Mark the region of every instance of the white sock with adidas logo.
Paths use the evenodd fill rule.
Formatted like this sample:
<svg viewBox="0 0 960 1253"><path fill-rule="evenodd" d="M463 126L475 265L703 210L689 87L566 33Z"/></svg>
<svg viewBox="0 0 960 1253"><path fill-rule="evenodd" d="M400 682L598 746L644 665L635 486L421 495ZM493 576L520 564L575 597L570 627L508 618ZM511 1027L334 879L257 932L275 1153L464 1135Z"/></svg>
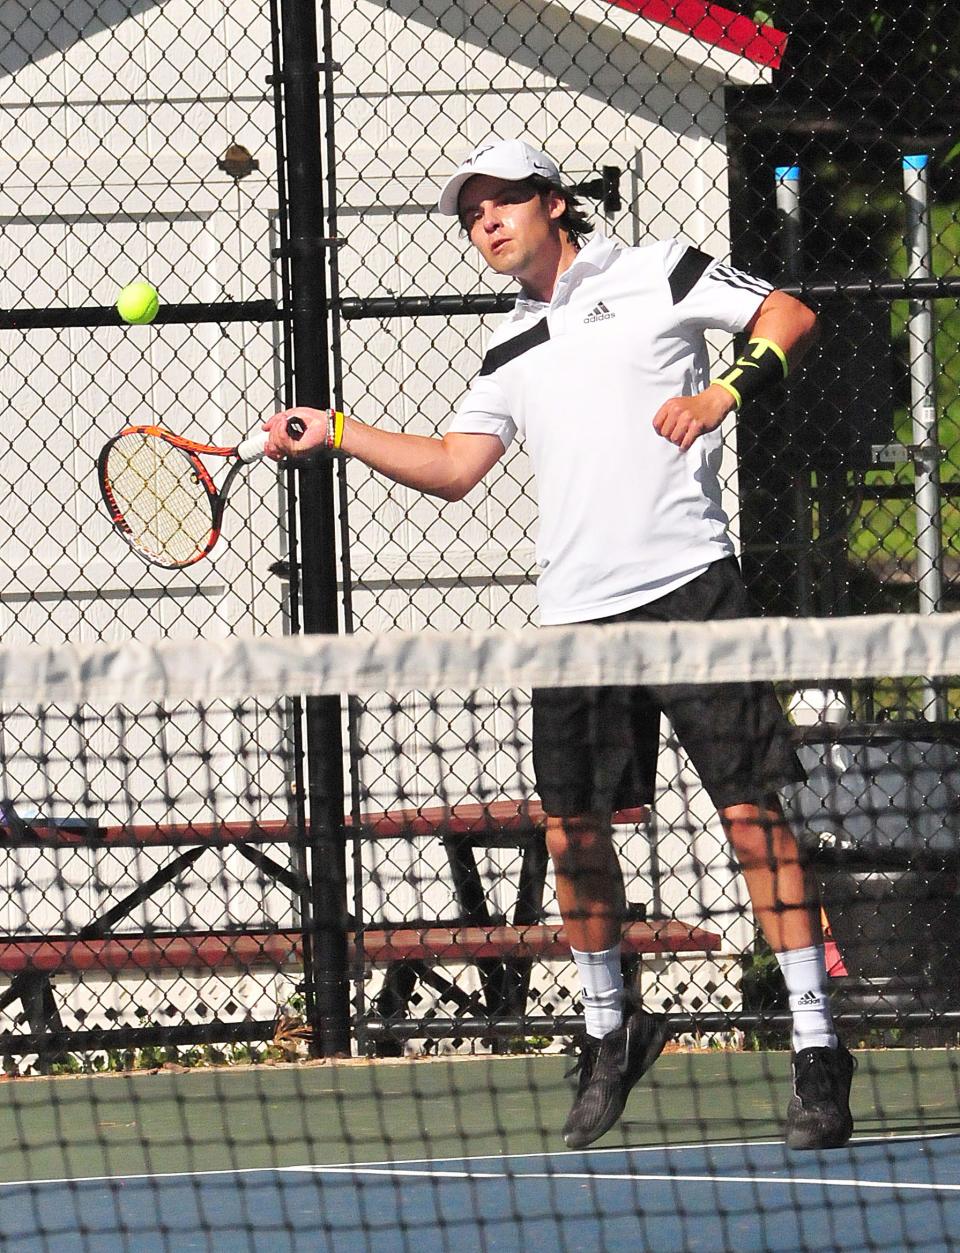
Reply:
<svg viewBox="0 0 960 1253"><path fill-rule="evenodd" d="M812 1047L837 1047L838 1041L826 992L827 979L824 949L822 945L778 952L776 956L786 984L793 1022L792 1045L795 1052Z"/></svg>

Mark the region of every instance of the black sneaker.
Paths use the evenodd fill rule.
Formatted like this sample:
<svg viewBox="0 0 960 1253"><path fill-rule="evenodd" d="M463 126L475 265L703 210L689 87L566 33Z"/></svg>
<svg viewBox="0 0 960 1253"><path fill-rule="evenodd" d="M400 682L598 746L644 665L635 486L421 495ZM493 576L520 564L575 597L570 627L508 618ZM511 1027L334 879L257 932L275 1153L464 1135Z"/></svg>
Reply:
<svg viewBox="0 0 960 1253"><path fill-rule="evenodd" d="M638 1009L629 1014L622 1026L610 1032L600 1040L587 1036L581 1041L578 1061L571 1073L578 1073L577 1095L563 1128L563 1137L568 1148L583 1148L609 1131L622 1115L630 1090L658 1058L670 1034L666 1018L661 1015L652 1015Z"/></svg>
<svg viewBox="0 0 960 1253"><path fill-rule="evenodd" d="M794 1093L788 1106L785 1138L787 1147L794 1149L826 1149L843 1147L852 1135L853 1121L849 1106L849 1094L856 1061L843 1044L835 1048L813 1046L792 1055Z"/></svg>

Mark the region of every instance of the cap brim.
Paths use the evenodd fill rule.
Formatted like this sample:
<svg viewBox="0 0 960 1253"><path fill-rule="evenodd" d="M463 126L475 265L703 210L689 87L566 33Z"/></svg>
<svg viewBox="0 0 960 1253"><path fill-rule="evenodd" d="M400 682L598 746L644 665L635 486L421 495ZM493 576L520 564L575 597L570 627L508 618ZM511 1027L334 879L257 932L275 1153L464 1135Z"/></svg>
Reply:
<svg viewBox="0 0 960 1253"><path fill-rule="evenodd" d="M459 168L443 187L438 202L439 213L453 217L459 217L459 196L464 184L476 175L485 175L513 182L521 182L537 174L550 180L559 180L559 170L544 154L531 153L528 160L513 153L484 152L471 168L464 170Z"/></svg>
<svg viewBox="0 0 960 1253"><path fill-rule="evenodd" d="M459 195L463 185L477 172L470 171L466 172L458 172L451 177L442 189L438 203L439 212L445 216L458 217L458 209Z"/></svg>

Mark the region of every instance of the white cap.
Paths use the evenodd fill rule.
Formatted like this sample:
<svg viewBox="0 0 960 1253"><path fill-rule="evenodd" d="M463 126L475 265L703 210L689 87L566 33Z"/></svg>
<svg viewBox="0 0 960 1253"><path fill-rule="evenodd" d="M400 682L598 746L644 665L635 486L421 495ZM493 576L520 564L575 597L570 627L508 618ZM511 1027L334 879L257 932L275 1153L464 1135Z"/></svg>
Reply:
<svg viewBox="0 0 960 1253"><path fill-rule="evenodd" d="M499 140L491 138L480 144L462 161L453 175L448 179L441 192L438 203L439 213L454 217L458 216L458 203L460 191L469 178L480 173L513 181L520 181L535 175L556 182L560 182L560 171L555 162L544 153L520 140Z"/></svg>

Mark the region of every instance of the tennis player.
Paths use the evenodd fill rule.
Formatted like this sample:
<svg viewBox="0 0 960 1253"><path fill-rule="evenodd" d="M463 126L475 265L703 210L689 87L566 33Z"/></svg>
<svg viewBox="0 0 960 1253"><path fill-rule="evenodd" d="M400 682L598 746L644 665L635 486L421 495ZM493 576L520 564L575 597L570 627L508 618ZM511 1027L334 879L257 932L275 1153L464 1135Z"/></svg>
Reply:
<svg viewBox="0 0 960 1253"><path fill-rule="evenodd" d="M542 624L730 619L754 614L733 553L718 477L723 419L787 375L816 338L816 316L798 300L676 238L627 247L594 231L550 156L518 140L491 139L475 149L445 183L439 201L440 213L454 217L490 269L519 282L517 306L492 336L478 375L442 439L386 431L341 414L297 407L268 419L268 456L300 456L320 445L358 459L396 481L450 501L464 498L519 436L524 439L539 490L538 597ZM853 1132L848 1098L855 1060L838 1040L828 1004L819 905L776 793L803 777L779 703L770 685L747 683L702 686L539 690L533 696L534 769L544 810L560 909L581 981L586 1030L579 1051L577 1094L562 1133L569 1147L588 1146L618 1122L632 1087L658 1057L668 1036L666 1018L645 1012L624 993L620 948L626 893L610 824L613 810L653 801L661 712L667 716L714 804L745 878L756 918L784 973L793 1020L793 1093L785 1122L788 1146L806 1149L841 1147ZM748 332L749 344L732 369L710 381L705 331ZM288 418L301 417L308 430L297 443L285 433Z"/></svg>

